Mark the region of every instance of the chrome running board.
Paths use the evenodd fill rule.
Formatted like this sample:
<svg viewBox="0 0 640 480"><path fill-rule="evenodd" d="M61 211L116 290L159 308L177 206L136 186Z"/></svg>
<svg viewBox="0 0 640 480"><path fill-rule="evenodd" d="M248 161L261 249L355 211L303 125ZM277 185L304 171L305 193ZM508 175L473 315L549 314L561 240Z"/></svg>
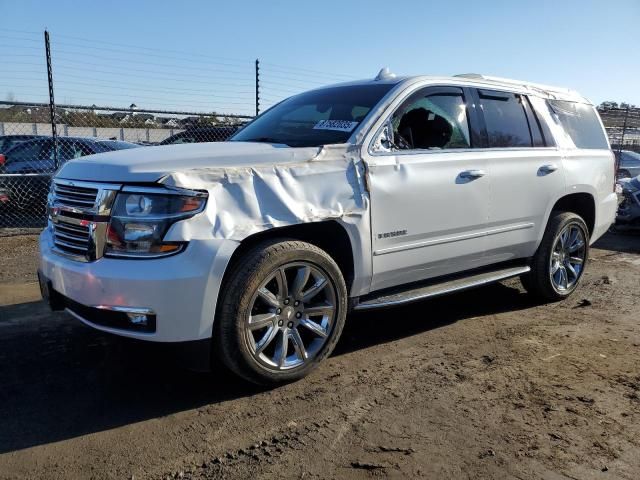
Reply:
<svg viewBox="0 0 640 480"><path fill-rule="evenodd" d="M403 290L395 289L391 291L387 290L379 295L373 294L362 298L352 309L358 311L395 306L464 290L481 286L524 274L530 271L530 266L512 266L510 267L470 274L466 276L428 284L423 283L419 287L412 283L413 288Z"/></svg>

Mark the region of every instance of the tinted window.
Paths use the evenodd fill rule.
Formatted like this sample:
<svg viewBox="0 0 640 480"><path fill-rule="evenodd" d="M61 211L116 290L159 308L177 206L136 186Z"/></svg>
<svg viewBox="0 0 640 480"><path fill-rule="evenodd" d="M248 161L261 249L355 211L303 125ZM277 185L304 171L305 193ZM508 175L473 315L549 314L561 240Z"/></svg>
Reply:
<svg viewBox="0 0 640 480"><path fill-rule="evenodd" d="M68 160L82 157L94 153L87 146L75 141L59 140L57 147L58 147L57 152L58 160ZM48 158L54 160L53 150L53 146L50 146L48 153Z"/></svg>
<svg viewBox="0 0 640 480"><path fill-rule="evenodd" d="M369 84L326 88L308 92L286 99L257 118L232 137L231 141L247 141L285 144L298 147L345 143L358 125L370 111L394 85L390 84Z"/></svg>
<svg viewBox="0 0 640 480"><path fill-rule="evenodd" d="M31 161L44 160L49 158L46 151L43 151L43 147L51 143L47 141L34 141L32 142L28 142L17 145L6 153L7 159L7 163L18 162Z"/></svg>
<svg viewBox="0 0 640 480"><path fill-rule="evenodd" d="M590 105L573 102L554 100L547 100L552 116L556 122L562 126L577 148L592 149L609 149L608 142L604 131L600 123L598 115L594 107Z"/></svg>
<svg viewBox="0 0 640 480"><path fill-rule="evenodd" d="M400 149L446 149L467 148L471 147L466 105L461 91L448 93L434 92L433 88L427 88L413 94L397 109L392 118L395 148Z"/></svg>
<svg viewBox="0 0 640 480"><path fill-rule="evenodd" d="M505 92L480 90L479 95L487 131L489 147L529 147L533 146L530 130L521 95Z"/></svg>

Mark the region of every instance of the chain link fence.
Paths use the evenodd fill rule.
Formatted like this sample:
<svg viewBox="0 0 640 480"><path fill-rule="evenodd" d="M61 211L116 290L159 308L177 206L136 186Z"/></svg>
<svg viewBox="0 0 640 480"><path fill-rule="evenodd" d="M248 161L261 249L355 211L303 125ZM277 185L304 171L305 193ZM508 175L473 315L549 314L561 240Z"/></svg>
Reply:
<svg viewBox="0 0 640 480"><path fill-rule="evenodd" d="M613 151L628 150L640 152L640 107L628 106L623 108L617 107L600 107L598 110L608 135Z"/></svg>
<svg viewBox="0 0 640 480"><path fill-rule="evenodd" d="M46 223L46 203L52 175L66 161L88 155L123 149L140 148L156 145L225 141L252 117L247 116L206 114L198 112L147 110L138 109L134 104L125 109L95 106L59 105L55 107L57 137L53 138L49 114L49 105L38 103L17 103L0 102L0 183L0 228L42 228Z"/></svg>
<svg viewBox="0 0 640 480"><path fill-rule="evenodd" d="M0 27L0 70L4 71L0 79L0 233L8 228L42 228L46 223L46 202L52 175L65 161L91 154L128 148L143 148L153 145L224 141L258 113L289 96L325 84L349 80L350 76L250 60L232 59L196 52L175 51L169 48L136 46L69 36L37 32L23 32Z"/></svg>

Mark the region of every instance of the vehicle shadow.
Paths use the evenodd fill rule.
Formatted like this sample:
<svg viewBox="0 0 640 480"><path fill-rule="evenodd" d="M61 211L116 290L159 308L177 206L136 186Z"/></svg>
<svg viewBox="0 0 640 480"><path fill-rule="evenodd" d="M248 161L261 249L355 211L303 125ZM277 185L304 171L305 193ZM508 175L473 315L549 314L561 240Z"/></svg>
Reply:
<svg viewBox="0 0 640 480"><path fill-rule="evenodd" d="M409 304L406 306L355 313L349 317L341 338L334 355L345 354L356 350L405 338L454 323L461 320L508 312L512 312L536 306L535 301L520 288L517 281L511 281L506 284L498 283L479 288Z"/></svg>
<svg viewBox="0 0 640 480"><path fill-rule="evenodd" d="M640 228L633 228L617 227L619 231L613 232L609 232L596 241L592 247L604 250L616 251L622 253L640 253Z"/></svg>
<svg viewBox="0 0 640 480"><path fill-rule="evenodd" d="M0 308L0 454L102 431L203 406L256 394L262 389L248 384L219 368L212 374L195 373L180 368L160 345L128 341L94 331L64 313L52 313L41 301ZM400 308L350 315L342 338L334 355L340 355L425 332L463 319L522 309L533 304L518 288L498 284Z"/></svg>

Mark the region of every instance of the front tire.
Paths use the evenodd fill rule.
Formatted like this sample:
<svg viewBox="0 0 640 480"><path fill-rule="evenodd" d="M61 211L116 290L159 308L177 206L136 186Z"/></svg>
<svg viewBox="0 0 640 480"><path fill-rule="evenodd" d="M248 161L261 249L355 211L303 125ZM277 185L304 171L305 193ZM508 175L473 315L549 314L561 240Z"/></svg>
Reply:
<svg viewBox="0 0 640 480"><path fill-rule="evenodd" d="M552 212L540 245L531 262L531 272L521 277L522 284L528 292L536 297L546 301L557 301L566 298L573 293L578 286L588 259L589 245L589 230L583 219L578 215L572 212Z"/></svg>
<svg viewBox="0 0 640 480"><path fill-rule="evenodd" d="M335 262L326 252L311 244L293 240L275 239L261 243L246 253L232 268L221 295L214 331L214 347L219 357L228 368L248 381L262 385L274 385L293 381L304 377L332 352L341 334L345 322L347 307L347 291L341 271Z"/></svg>

